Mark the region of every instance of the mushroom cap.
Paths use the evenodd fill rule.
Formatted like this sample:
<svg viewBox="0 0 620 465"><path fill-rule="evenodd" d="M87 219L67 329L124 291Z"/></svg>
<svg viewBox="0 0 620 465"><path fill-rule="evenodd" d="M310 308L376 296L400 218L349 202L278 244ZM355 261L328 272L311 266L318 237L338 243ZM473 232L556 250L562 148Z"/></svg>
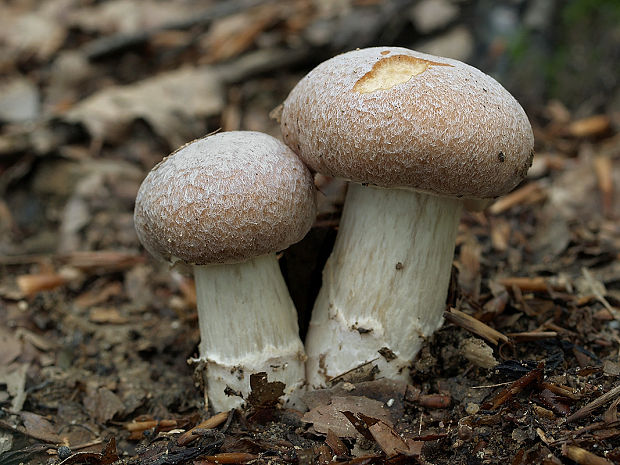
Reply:
<svg viewBox="0 0 620 465"><path fill-rule="evenodd" d="M174 263L180 261L195 265L241 262L262 255L284 249L303 238L314 221L316 208L315 189L312 177L308 169L288 147L273 137L258 132L236 131L216 134L186 144L154 167L144 180L137 195L134 216L135 227L140 240L147 250L156 257Z"/></svg>
<svg viewBox="0 0 620 465"><path fill-rule="evenodd" d="M328 60L315 68L298 83L283 103L281 125L284 140L312 170L328 175L385 187L405 187L440 195L474 198L492 198L510 191L524 178L532 160L534 138L528 118L520 105L497 81L475 68L458 61L434 56L399 47L375 47L345 53Z"/></svg>

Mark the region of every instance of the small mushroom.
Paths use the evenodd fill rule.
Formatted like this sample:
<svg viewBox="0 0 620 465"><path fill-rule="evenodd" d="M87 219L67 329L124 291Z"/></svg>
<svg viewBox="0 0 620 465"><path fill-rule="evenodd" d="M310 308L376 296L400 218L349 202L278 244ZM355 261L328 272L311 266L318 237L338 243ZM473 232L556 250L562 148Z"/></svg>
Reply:
<svg viewBox="0 0 620 465"><path fill-rule="evenodd" d="M495 80L465 63L396 47L377 47L341 54L319 65L298 83L282 105L281 128L285 142L316 172L350 181L336 243L324 270L322 288L316 301L306 341L308 383L316 387L325 385L328 380L370 361L379 368L379 376L408 379L411 361L429 335L441 326L454 251L456 234L463 205L484 205L487 201L510 191L524 178L532 160L533 134L526 114L516 100Z"/></svg>
<svg viewBox="0 0 620 465"><path fill-rule="evenodd" d="M263 133L238 131L212 135L185 145L154 167L142 183L137 196L134 217L138 237L146 249L154 256L172 263L182 262L194 266L200 334L200 359L206 366L205 377L209 402L216 412L240 406L243 401L240 397L227 395L234 392L246 397L250 389L250 374L265 371L270 379L285 382L287 394L304 384L304 349L298 333L297 315L279 267L275 253L302 239L311 226L315 216L315 188L309 171L294 153L280 141Z"/></svg>

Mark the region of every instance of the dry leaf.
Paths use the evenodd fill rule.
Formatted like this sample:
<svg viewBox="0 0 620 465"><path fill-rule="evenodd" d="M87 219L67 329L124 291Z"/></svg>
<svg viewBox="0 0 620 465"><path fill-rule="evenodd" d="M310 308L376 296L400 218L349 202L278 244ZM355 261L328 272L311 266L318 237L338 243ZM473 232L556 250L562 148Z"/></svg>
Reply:
<svg viewBox="0 0 620 465"><path fill-rule="evenodd" d="M278 19L278 13L282 5L274 4L266 4L220 20L215 23L208 33L204 40L204 45L207 49L206 54L206 62L215 62L224 60L239 55L250 47L258 36L271 24Z"/></svg>
<svg viewBox="0 0 620 465"><path fill-rule="evenodd" d="M71 26L90 32L94 32L103 34L118 33L130 34L136 32L159 27L189 18L199 12L196 6L190 3L178 2L165 2L149 0L141 0L137 2L133 0L110 0L105 2L95 2L93 6L89 6L82 8L76 8L68 14Z"/></svg>
<svg viewBox="0 0 620 465"><path fill-rule="evenodd" d="M493 349L483 341L481 339L473 338L468 338L463 340L460 346L460 352L465 358L475 365L487 369L491 369L498 363L493 354Z"/></svg>
<svg viewBox="0 0 620 465"><path fill-rule="evenodd" d="M34 57L41 61L49 59L60 47L64 42L67 32L66 27L50 14L40 11L23 14L13 14L8 10L0 10L0 49L14 59L25 60Z"/></svg>
<svg viewBox="0 0 620 465"><path fill-rule="evenodd" d="M25 390L26 382L26 374L30 364L17 364L4 366L0 364L0 386L5 384L8 395L12 397L11 410L17 412L21 411L27 395Z"/></svg>
<svg viewBox="0 0 620 465"><path fill-rule="evenodd" d="M116 441L114 437L111 437L103 449L101 453L89 452L78 452L73 454L58 464L59 465L79 465L83 464L94 465L109 465L120 460L116 448Z"/></svg>
<svg viewBox="0 0 620 465"><path fill-rule="evenodd" d="M369 427L369 430L377 443L384 453L389 457L390 457L409 450L407 443L404 440L392 427L381 421L378 421Z"/></svg>
<svg viewBox="0 0 620 465"><path fill-rule="evenodd" d="M52 423L42 416L29 412L21 412L20 416L23 423L24 430L26 434L34 438L50 443L59 443L61 440L60 436L56 433L57 429Z"/></svg>
<svg viewBox="0 0 620 465"><path fill-rule="evenodd" d="M24 342L28 342L38 349L42 351L47 352L57 348L57 345L53 339L49 338L49 335L47 334L40 335L36 333L25 328L19 327L15 332L15 336Z"/></svg>
<svg viewBox="0 0 620 465"><path fill-rule="evenodd" d="M310 391L303 393L302 400L308 409L312 409L319 406L329 404L334 397L360 396L382 402L386 409L394 420L403 416L406 392L412 387L405 382L397 380L381 379L353 384L349 383L340 383L330 388Z"/></svg>
<svg viewBox="0 0 620 465"><path fill-rule="evenodd" d="M121 400L110 390L104 387L98 387L89 385L87 388L87 394L83 401L84 406L90 415L99 423L104 423L112 419L116 414L125 410L125 407Z"/></svg>
<svg viewBox="0 0 620 465"><path fill-rule="evenodd" d="M272 420L275 410L280 398L284 394L285 384L279 381L268 382L268 373L264 372L250 374L250 384L251 390L246 401L252 410L252 414L247 419L257 423L265 423Z"/></svg>
<svg viewBox="0 0 620 465"><path fill-rule="evenodd" d="M338 437L360 437L359 433L342 412L348 411L354 414L361 413L367 416L379 419L388 424L392 424L392 420L389 410L385 408L383 403L366 397L354 396L348 396L344 397L332 397L330 404L317 406L308 412L302 417L302 421L312 423L316 431L325 434L331 429Z"/></svg>
<svg viewBox="0 0 620 465"><path fill-rule="evenodd" d="M123 285L118 281L112 281L100 286L93 285L89 290L79 295L73 302L78 308L85 308L104 303L111 298L121 296L123 291Z"/></svg>
<svg viewBox="0 0 620 465"><path fill-rule="evenodd" d="M13 446L13 435L7 431L0 431L0 456L5 452L7 452L11 450Z"/></svg>
<svg viewBox="0 0 620 465"><path fill-rule="evenodd" d="M326 445L330 447L334 455L343 456L349 453L349 451L347 447L344 443L332 429L328 429L326 439Z"/></svg>
<svg viewBox="0 0 620 465"><path fill-rule="evenodd" d="M249 405L256 409L274 408L280 398L284 393L285 384L279 381L268 382L268 378L267 373L263 372L250 374L250 383L251 391L247 399Z"/></svg>
<svg viewBox="0 0 620 465"><path fill-rule="evenodd" d="M223 92L217 75L208 67L186 68L161 74L134 84L125 86L111 86L100 91L79 103L63 117L70 122L83 124L94 138L105 140L118 140L130 127L133 120L142 119L152 126L155 132L167 140L171 147L177 147L202 134L205 129L200 120L219 113L223 107Z"/></svg>

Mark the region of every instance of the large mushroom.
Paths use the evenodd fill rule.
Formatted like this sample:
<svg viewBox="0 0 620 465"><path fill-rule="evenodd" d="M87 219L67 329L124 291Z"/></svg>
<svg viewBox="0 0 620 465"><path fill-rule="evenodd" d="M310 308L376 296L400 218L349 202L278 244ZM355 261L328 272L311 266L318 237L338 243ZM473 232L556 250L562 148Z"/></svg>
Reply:
<svg viewBox="0 0 620 465"><path fill-rule="evenodd" d="M533 157L533 135L527 116L516 100L494 79L465 63L395 47L378 47L347 52L322 63L299 82L282 105L281 128L285 142L316 172L350 181L336 243L323 273L323 284L314 308L306 341L308 383L315 387L324 386L330 379L369 361L377 365L379 376L408 379L411 361L426 338L441 326L460 215L464 202L492 199L513 189L525 176Z"/></svg>
<svg viewBox="0 0 620 465"><path fill-rule="evenodd" d="M192 265L196 284L198 315L201 339L199 359L205 362L208 400L215 411L227 410L242 403L242 397L228 395L235 392L245 397L250 390L249 379L251 373L266 372L270 379L285 382L287 394L303 385L305 353L298 332L297 315L280 270L275 253L302 239L315 218L315 188L309 171L294 153L280 141L263 133L238 131L216 134L187 144L155 166L142 183L137 196L134 217L139 240L151 254L170 263L182 262Z"/></svg>

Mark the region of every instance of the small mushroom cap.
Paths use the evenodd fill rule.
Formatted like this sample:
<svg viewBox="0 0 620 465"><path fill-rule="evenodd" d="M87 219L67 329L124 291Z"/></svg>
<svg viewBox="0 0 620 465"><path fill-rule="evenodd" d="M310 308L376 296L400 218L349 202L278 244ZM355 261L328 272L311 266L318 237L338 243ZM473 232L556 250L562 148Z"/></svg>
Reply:
<svg viewBox="0 0 620 465"><path fill-rule="evenodd" d="M295 154L284 144L271 136L257 132L237 131L215 134L185 145L156 165L144 180L138 192L134 214L135 227L140 241L152 255L173 263L179 261L196 265L240 262L262 255L284 249L303 238L314 221L316 208L315 189L310 172Z"/></svg>
<svg viewBox="0 0 620 465"><path fill-rule="evenodd" d="M510 191L524 178L533 157L533 133L525 112L516 100L495 80L477 69L458 61L429 55L399 47L376 47L349 52L335 57L319 65L298 83L282 105L281 128L285 142L301 157L312 170L328 175L385 187L406 187L437 194L473 198L492 198Z"/></svg>

